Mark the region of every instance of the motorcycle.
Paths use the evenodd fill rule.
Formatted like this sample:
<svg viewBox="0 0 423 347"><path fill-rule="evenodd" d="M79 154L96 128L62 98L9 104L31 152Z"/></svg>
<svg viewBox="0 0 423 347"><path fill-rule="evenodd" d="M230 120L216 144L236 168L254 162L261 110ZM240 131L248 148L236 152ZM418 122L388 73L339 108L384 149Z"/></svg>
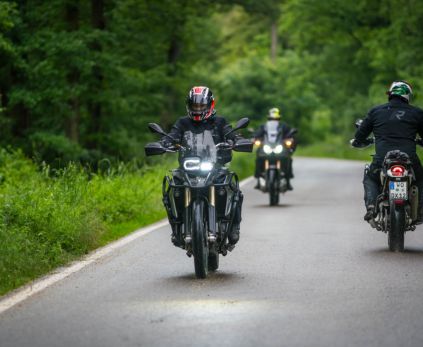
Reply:
<svg viewBox="0 0 423 347"><path fill-rule="evenodd" d="M264 170L259 178L260 190L265 193L269 192L269 203L271 207L279 204L280 193L285 193L288 189L288 179L287 174L289 171L289 165L292 165L291 160L291 156L295 149L295 141L293 137L298 131L298 130L294 128L282 139L282 133L278 122L269 121L266 125L266 129L263 141L257 140L256 139L255 144L258 148L258 156L264 159Z"/></svg>
<svg viewBox="0 0 423 347"><path fill-rule="evenodd" d="M418 189L415 183L415 176L411 160L407 154L398 150L394 150L387 153L383 161L380 177L381 187L381 194L377 197L375 209L375 217L369 221L370 225L377 230L387 233L389 250L393 252L404 252L404 236L407 231L414 231L416 227L415 221L418 219ZM352 146L356 148L364 148L374 144L374 138L369 138L365 143L357 143L356 140L351 140ZM423 145L421 140L416 140L416 144ZM356 122L357 128L361 123L361 119ZM370 170L369 164L367 164L364 170Z"/></svg>
<svg viewBox="0 0 423 347"><path fill-rule="evenodd" d="M193 256L196 278L206 278L209 271L216 271L219 266L219 254L225 255L235 247L228 242L228 236L234 221L235 214L240 203L241 194L239 188L239 180L236 174L220 163L223 156L231 155L231 151L244 152L251 152L253 148L252 141L245 139L240 139L233 143L229 140L215 145L211 131L206 131L202 133L185 132L183 144L178 143L156 124L150 123L149 128L152 132L162 135L173 144L172 148L166 148L159 142L150 143L145 146L145 152L147 156L178 152L180 167L172 171L172 175L164 177L162 189L163 197L163 202L173 229L172 243L176 246L186 250L188 257ZM224 135L225 139L234 132L247 126L249 122L248 118L240 119L234 128L227 127Z"/></svg>

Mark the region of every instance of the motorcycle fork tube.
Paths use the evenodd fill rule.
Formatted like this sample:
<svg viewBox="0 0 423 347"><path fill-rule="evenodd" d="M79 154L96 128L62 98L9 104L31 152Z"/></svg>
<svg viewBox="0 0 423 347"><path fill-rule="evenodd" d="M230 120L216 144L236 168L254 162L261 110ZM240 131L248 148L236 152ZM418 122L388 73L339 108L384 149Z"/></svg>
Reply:
<svg viewBox="0 0 423 347"><path fill-rule="evenodd" d="M190 188L186 187L184 193L184 230L185 238L187 237L191 237L191 231L190 227L191 225L190 221L191 215L190 211L191 209L189 208L191 203L191 192Z"/></svg>
<svg viewBox="0 0 423 347"><path fill-rule="evenodd" d="M269 168L269 160L265 160L265 170L267 171Z"/></svg>
<svg viewBox="0 0 423 347"><path fill-rule="evenodd" d="M281 162L282 161L278 160L276 162L277 169L280 170L281 170Z"/></svg>
<svg viewBox="0 0 423 347"><path fill-rule="evenodd" d="M225 238L229 235L228 234L232 229L233 223L238 206L239 202L239 190L237 190L233 196L232 209L232 215L226 231L225 237L222 239L227 239Z"/></svg>
<svg viewBox="0 0 423 347"><path fill-rule="evenodd" d="M209 200L208 217L209 231L212 235L216 235L216 209L215 205L216 201L216 193L215 186L210 186L209 191Z"/></svg>

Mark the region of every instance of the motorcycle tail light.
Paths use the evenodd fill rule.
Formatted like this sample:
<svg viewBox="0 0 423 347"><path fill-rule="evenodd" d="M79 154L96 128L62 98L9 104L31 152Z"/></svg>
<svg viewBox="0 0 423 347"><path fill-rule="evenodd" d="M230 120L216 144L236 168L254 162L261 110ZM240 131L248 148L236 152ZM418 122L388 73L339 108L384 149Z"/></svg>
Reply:
<svg viewBox="0 0 423 347"><path fill-rule="evenodd" d="M391 171L392 176L397 177L401 177L405 175L405 169L404 167L399 165L395 165L390 168L390 173Z"/></svg>

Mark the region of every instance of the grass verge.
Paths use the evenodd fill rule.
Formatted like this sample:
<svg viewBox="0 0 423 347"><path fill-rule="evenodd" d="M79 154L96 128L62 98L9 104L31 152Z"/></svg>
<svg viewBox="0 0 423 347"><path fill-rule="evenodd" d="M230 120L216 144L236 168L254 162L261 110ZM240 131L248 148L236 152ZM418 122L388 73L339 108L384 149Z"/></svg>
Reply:
<svg viewBox="0 0 423 347"><path fill-rule="evenodd" d="M154 160L155 164L138 169L124 164L104 174L93 174L71 163L67 168L54 172L47 167L41 169L18 151L9 151L2 149L0 155L0 296L46 273L55 268L79 257L98 247L124 236L138 228L152 223L165 217L165 212L161 202L161 191L162 179L168 170L175 166L175 161ZM247 177L252 173L254 162L250 154L236 153L230 168L237 172L241 179Z"/></svg>

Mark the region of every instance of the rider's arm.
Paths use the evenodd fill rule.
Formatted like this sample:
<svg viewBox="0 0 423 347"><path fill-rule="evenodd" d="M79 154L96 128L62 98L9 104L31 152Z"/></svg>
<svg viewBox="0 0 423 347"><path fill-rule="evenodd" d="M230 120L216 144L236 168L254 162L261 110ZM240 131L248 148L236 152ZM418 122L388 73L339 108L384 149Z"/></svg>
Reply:
<svg viewBox="0 0 423 347"><path fill-rule="evenodd" d="M282 126L282 137L285 138L286 138L289 133L290 133L291 129L291 128L287 123L283 123Z"/></svg>
<svg viewBox="0 0 423 347"><path fill-rule="evenodd" d="M419 108L419 119L417 131L419 136L423 139L423 110L420 110Z"/></svg>
<svg viewBox="0 0 423 347"><path fill-rule="evenodd" d="M357 130L354 137L357 141L361 142L365 142L370 134L372 133L373 129L373 127L372 110L371 110L361 124Z"/></svg>
<svg viewBox="0 0 423 347"><path fill-rule="evenodd" d="M264 136L265 132L265 129L263 125L261 125L254 134L254 138L257 139L262 140Z"/></svg>

